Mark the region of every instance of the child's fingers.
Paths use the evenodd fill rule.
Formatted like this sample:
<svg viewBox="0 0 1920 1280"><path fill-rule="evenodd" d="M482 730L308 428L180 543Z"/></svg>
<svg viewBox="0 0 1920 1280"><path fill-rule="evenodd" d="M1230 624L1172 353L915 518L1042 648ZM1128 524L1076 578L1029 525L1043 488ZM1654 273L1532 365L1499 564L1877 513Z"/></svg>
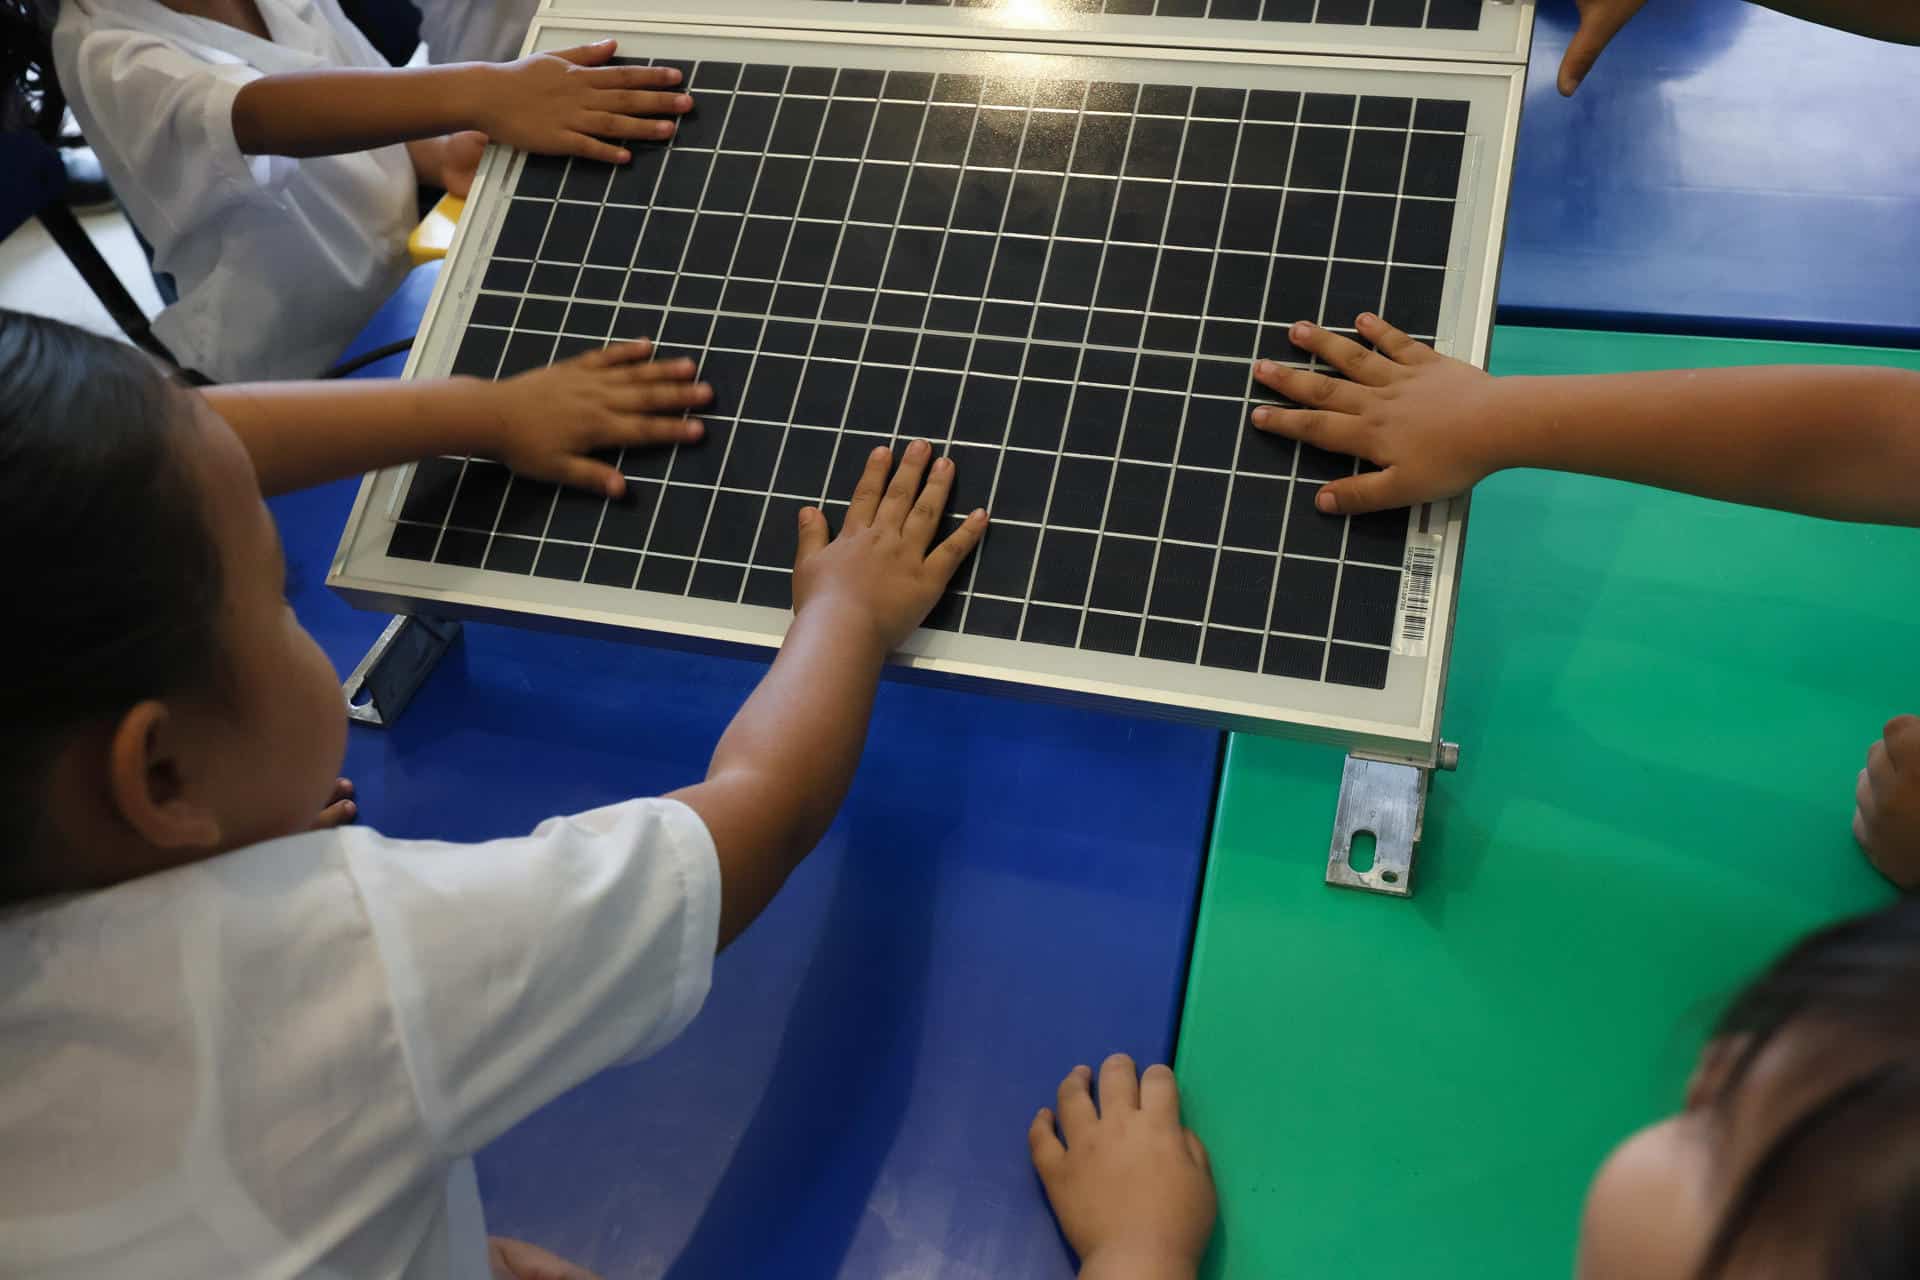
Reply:
<svg viewBox="0 0 1920 1280"><path fill-rule="evenodd" d="M585 77L587 83L599 90L627 91L671 89L681 83L683 76L677 67L610 66L597 68Z"/></svg>
<svg viewBox="0 0 1920 1280"><path fill-rule="evenodd" d="M1389 468L1385 471L1365 473L1331 482L1323 486L1315 501L1316 508L1324 514L1354 515L1406 507L1412 504L1413 499L1399 487L1397 469Z"/></svg>
<svg viewBox="0 0 1920 1280"><path fill-rule="evenodd" d="M1857 813L1870 821L1877 816L1877 807L1874 789L1869 769L1862 768L1858 773L1856 789L1856 801Z"/></svg>
<svg viewBox="0 0 1920 1280"><path fill-rule="evenodd" d="M1091 1069L1082 1065L1074 1068L1060 1084L1056 1098L1060 1131L1068 1148L1083 1140L1099 1118L1089 1090Z"/></svg>
<svg viewBox="0 0 1920 1280"><path fill-rule="evenodd" d="M697 363L690 357L676 357L663 360L651 360L626 364L623 370L626 376L637 382L686 381L694 377L697 371Z"/></svg>
<svg viewBox="0 0 1920 1280"><path fill-rule="evenodd" d="M1049 1178L1066 1157L1066 1150L1055 1129L1054 1118L1052 1110L1042 1107L1031 1122L1028 1136L1031 1160L1043 1180Z"/></svg>
<svg viewBox="0 0 1920 1280"><path fill-rule="evenodd" d="M311 830L327 830L351 823L357 815L357 803L351 799L338 799L324 807L313 821Z"/></svg>
<svg viewBox="0 0 1920 1280"><path fill-rule="evenodd" d="M641 414L620 419L594 443L596 448L620 446L690 443L697 442L704 434L704 425L697 420L681 417Z"/></svg>
<svg viewBox="0 0 1920 1280"><path fill-rule="evenodd" d="M1580 26L1570 40L1557 76L1557 87L1562 96L1571 96L1589 72L1606 46L1642 5L1634 0L1615 0L1609 4L1593 4L1584 6Z"/></svg>
<svg viewBox="0 0 1920 1280"><path fill-rule="evenodd" d="M1204 1144L1192 1130L1188 1129L1184 1131L1185 1143L1189 1154L1199 1168L1211 1177L1211 1167L1210 1156Z"/></svg>
<svg viewBox="0 0 1920 1280"><path fill-rule="evenodd" d="M929 568L939 575L943 582L950 581L966 558L978 545L988 525L988 515L984 509L975 509L958 528L928 554L926 562Z"/></svg>
<svg viewBox="0 0 1920 1280"><path fill-rule="evenodd" d="M673 120L640 117L594 110L583 113L573 124L579 131L599 137L646 141L660 141L670 138L677 129Z"/></svg>
<svg viewBox="0 0 1920 1280"><path fill-rule="evenodd" d="M1170 1068L1163 1064L1154 1064L1141 1074L1139 1083L1140 1103L1143 1112L1178 1124L1180 1112L1179 1094L1174 1075Z"/></svg>
<svg viewBox="0 0 1920 1280"><path fill-rule="evenodd" d="M629 162L631 157L627 150L583 133L570 131L559 136L550 149L550 153L556 155L570 155L611 164L624 164Z"/></svg>
<svg viewBox="0 0 1920 1280"><path fill-rule="evenodd" d="M1884 727L1882 740L1891 763L1897 768L1904 768L1920 762L1920 717L1909 714L1893 717Z"/></svg>
<svg viewBox="0 0 1920 1280"><path fill-rule="evenodd" d="M567 486L613 498L618 498L625 493L625 479L621 472L615 467L583 457L572 457L565 460L558 469L557 480Z"/></svg>
<svg viewBox="0 0 1920 1280"><path fill-rule="evenodd" d="M650 339L641 339L630 342L610 344L606 347L584 353L575 358L581 368L600 369L646 361L653 355L654 345ZM662 362L672 364L679 361Z"/></svg>
<svg viewBox="0 0 1920 1280"><path fill-rule="evenodd" d="M616 42L610 38L588 44L555 51L550 55L581 66L597 66L604 63L614 55L617 47Z"/></svg>
<svg viewBox="0 0 1920 1280"><path fill-rule="evenodd" d="M925 441L916 440L909 444L877 510L874 523L883 530L897 530L902 528L908 513L919 493L932 447Z"/></svg>
<svg viewBox="0 0 1920 1280"><path fill-rule="evenodd" d="M798 535L795 562L796 571L812 556L828 546L830 532L824 514L817 508L805 507L798 514Z"/></svg>
<svg viewBox="0 0 1920 1280"><path fill-rule="evenodd" d="M1861 809L1856 809L1852 824L1853 835L1861 848L1871 852L1872 846L1872 836L1868 817Z"/></svg>
<svg viewBox="0 0 1920 1280"><path fill-rule="evenodd" d="M1273 406L1257 406L1251 416L1254 426L1263 431L1306 443L1328 451L1351 454L1359 452L1364 448L1365 428L1361 419L1352 415L1313 410L1285 409Z"/></svg>
<svg viewBox="0 0 1920 1280"><path fill-rule="evenodd" d="M1261 361L1256 366L1256 375L1261 382L1303 406L1328 409L1344 413L1358 413L1366 406L1369 393L1359 385L1320 373L1301 370L1269 361Z"/></svg>
<svg viewBox="0 0 1920 1280"><path fill-rule="evenodd" d="M1428 345L1416 340L1373 313L1364 313L1356 320L1359 331L1381 352L1400 365L1413 365L1427 362L1437 357L1437 353Z"/></svg>
<svg viewBox="0 0 1920 1280"><path fill-rule="evenodd" d="M926 483L903 523L903 535L911 547L924 552L933 540L946 506L954 474L954 465L950 459L943 458L935 461L930 469Z"/></svg>
<svg viewBox="0 0 1920 1280"><path fill-rule="evenodd" d="M1350 339L1305 321L1299 321L1292 326L1288 338L1297 347L1315 354L1356 382L1366 385L1381 385L1390 380L1394 371L1391 362L1381 355Z"/></svg>
<svg viewBox="0 0 1920 1280"><path fill-rule="evenodd" d="M1102 1064L1099 1079L1099 1098L1102 1115L1117 1107L1127 1110L1138 1110L1140 1105L1138 1077L1133 1060L1123 1052L1110 1055Z"/></svg>
<svg viewBox="0 0 1920 1280"><path fill-rule="evenodd" d="M628 117L647 116L659 117L684 115L693 109L693 99L685 93L664 92L597 86L600 90L591 101L592 108L602 111Z"/></svg>
<svg viewBox="0 0 1920 1280"><path fill-rule="evenodd" d="M1874 743L1869 750L1866 773L1874 795L1890 794L1897 788L1898 777L1895 765L1885 739Z"/></svg>
<svg viewBox="0 0 1920 1280"><path fill-rule="evenodd" d="M882 445L872 450L853 494L850 506L842 527L843 533L861 530L872 524L887 483L887 477L892 461L892 451Z"/></svg>
<svg viewBox="0 0 1920 1280"><path fill-rule="evenodd" d="M712 389L709 385L667 380L635 381L607 392L607 403L624 412L653 412L695 408L705 404L711 399Z"/></svg>

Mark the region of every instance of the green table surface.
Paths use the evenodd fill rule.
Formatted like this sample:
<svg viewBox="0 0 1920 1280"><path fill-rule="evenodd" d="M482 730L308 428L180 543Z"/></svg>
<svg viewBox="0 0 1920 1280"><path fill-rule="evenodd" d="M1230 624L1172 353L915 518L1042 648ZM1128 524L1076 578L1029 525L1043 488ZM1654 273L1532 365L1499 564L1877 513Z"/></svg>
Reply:
<svg viewBox="0 0 1920 1280"><path fill-rule="evenodd" d="M1229 745L1176 1059L1190 1122L1211 1147L1223 1210L1207 1273L1215 1277L1547 1277L1569 1273L1586 1181L1614 1142L1675 1105L1704 1030L1721 1001L1785 942L1818 923L1889 899L1849 835L1855 775L1889 715L1920 708L1914 668L1920 657L1920 531L1830 524L1577 477L1527 472L1498 475L1475 491L1444 724L1463 752L1459 773L1435 775L1409 901L1326 887L1322 880L1343 757L1326 748L1237 735ZM1491 350L1499 374L1577 373L1765 363L1920 364L1917 352L1500 327Z"/></svg>

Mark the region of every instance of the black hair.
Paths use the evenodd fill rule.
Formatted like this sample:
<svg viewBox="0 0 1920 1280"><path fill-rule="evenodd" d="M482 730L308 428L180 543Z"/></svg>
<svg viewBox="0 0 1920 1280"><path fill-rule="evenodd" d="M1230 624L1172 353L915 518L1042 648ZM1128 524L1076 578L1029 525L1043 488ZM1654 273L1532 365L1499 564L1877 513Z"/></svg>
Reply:
<svg viewBox="0 0 1920 1280"><path fill-rule="evenodd" d="M67 104L55 77L50 39L52 6L44 0L0 0L0 132L31 131L52 142L59 131Z"/></svg>
<svg viewBox="0 0 1920 1280"><path fill-rule="evenodd" d="M218 616L223 592L219 552L205 522L187 438L191 417L184 395L138 350L53 320L0 309L0 545L6 548L11 624L0 628L0 904L37 896L60 881L48 862L41 803L48 765L67 735L82 726L118 717L142 700L218 686Z"/></svg>
<svg viewBox="0 0 1920 1280"><path fill-rule="evenodd" d="M1789 950L1733 1002L1721 1019L1717 1032L1738 1048L1715 1104L1722 1106L1746 1084L1760 1055L1790 1030L1813 1038L1794 1069L1803 1077L1831 1078L1815 1099L1785 1123L1750 1165L1722 1213L1701 1265L1702 1280L1734 1275L1741 1260L1774 1253L1808 1260L1814 1274L1850 1280L1892 1280L1920 1275L1920 900L1911 900L1819 930Z"/></svg>

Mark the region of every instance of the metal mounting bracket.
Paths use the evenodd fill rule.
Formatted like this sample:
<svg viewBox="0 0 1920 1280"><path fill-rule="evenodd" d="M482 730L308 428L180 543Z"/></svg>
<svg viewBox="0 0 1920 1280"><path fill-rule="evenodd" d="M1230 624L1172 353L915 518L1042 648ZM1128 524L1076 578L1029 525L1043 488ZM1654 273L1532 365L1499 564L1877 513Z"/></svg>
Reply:
<svg viewBox="0 0 1920 1280"><path fill-rule="evenodd" d="M1399 897L1411 896L1414 855L1421 836L1431 768L1405 762L1371 759L1349 754L1345 760L1325 878L1325 883ZM1357 870L1351 862L1354 838L1364 832L1374 837L1374 858L1365 870ZM1459 748L1453 743L1441 743L1435 764L1449 771L1457 766Z"/></svg>
<svg viewBox="0 0 1920 1280"><path fill-rule="evenodd" d="M448 648L460 635L461 625L458 621L404 615L394 617L341 687L350 720L377 727L388 727L398 718Z"/></svg>

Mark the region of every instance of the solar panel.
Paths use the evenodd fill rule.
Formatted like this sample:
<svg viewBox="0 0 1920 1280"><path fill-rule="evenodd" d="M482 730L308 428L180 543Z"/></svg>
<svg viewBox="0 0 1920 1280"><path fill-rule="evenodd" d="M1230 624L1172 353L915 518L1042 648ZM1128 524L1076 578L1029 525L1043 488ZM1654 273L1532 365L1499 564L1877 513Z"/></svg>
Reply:
<svg viewBox="0 0 1920 1280"><path fill-rule="evenodd" d="M1061 0L1053 6L1067 13L1226 21L1363 26L1440 30L1477 31L1481 24L1482 0ZM912 5L989 11L1005 7L1005 0L834 0L840 3Z"/></svg>
<svg viewBox="0 0 1920 1280"><path fill-rule="evenodd" d="M1531 35L1533 0L719 0L719 6L681 12L670 0L653 0L648 17L661 21L704 22L736 16L763 27L889 31L941 29L1144 45L1273 49L1278 43L1295 51L1421 58L1460 58L1525 64ZM616 18L632 12L632 0L568 0L568 15Z"/></svg>
<svg viewBox="0 0 1920 1280"><path fill-rule="evenodd" d="M1422 722L1437 695L1434 574L1451 566L1446 508L1346 519L1318 514L1312 496L1354 462L1247 429L1255 357L1307 362L1285 337L1300 317L1340 329L1369 309L1444 347L1483 325L1487 265L1467 221L1488 221L1494 185L1477 161L1480 143L1513 87L1508 77L1269 65L1233 58L1173 60L677 35L648 45L684 72L699 108L669 145L636 150L632 165L515 157L496 176L433 312L430 360L455 373L501 378L615 340L653 336L665 355L692 355L717 392L699 445L620 454L629 492L618 502L515 477L485 459L435 458L362 494L336 579L371 600L484 597L493 606L710 638L775 642L784 628L797 509L822 504L836 523L870 449L926 437L958 464L951 520L979 505L994 516L986 539L908 650L925 665L1055 687L1079 685L1222 719Z"/></svg>

